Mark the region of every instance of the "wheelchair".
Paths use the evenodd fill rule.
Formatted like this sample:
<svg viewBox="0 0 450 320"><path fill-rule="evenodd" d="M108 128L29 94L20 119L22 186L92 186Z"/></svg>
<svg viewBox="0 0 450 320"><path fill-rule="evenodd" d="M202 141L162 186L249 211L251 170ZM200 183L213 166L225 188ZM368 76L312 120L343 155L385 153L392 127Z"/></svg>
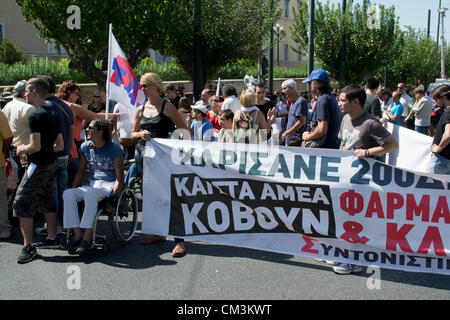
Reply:
<svg viewBox="0 0 450 320"><path fill-rule="evenodd" d="M121 244L125 244L131 241L135 233L138 222L138 201L136 196L131 188L124 186L120 193L105 198L98 203L98 209L94 220L92 244L89 250L101 247L101 249L105 254L109 252L111 245L111 241L109 240L107 235L98 235L97 230L101 216L106 216L108 222L110 223L114 240ZM69 242L71 232L68 229L67 236L67 242ZM79 204L83 204L82 200Z"/></svg>

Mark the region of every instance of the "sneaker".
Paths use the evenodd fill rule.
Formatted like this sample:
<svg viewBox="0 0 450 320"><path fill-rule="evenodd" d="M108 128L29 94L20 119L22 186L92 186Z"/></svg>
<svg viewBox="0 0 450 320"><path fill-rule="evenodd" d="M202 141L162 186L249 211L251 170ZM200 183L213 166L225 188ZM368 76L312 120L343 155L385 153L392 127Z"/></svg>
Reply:
<svg viewBox="0 0 450 320"><path fill-rule="evenodd" d="M9 230L4 230L0 231L0 240L5 240L10 238L11 236L11 231Z"/></svg>
<svg viewBox="0 0 450 320"><path fill-rule="evenodd" d="M23 246L21 250L21 253L17 261L17 263L22 264L30 262L37 256L37 251L35 247L30 245L26 245L28 246Z"/></svg>
<svg viewBox="0 0 450 320"><path fill-rule="evenodd" d="M333 267L333 271L338 274L346 275L352 273L359 273L363 271L363 270L362 266L355 265L349 264L341 263Z"/></svg>
<svg viewBox="0 0 450 320"><path fill-rule="evenodd" d="M62 247L59 238L56 238L52 240L50 239L46 239L43 241L37 243L36 246L37 247L43 249L61 249Z"/></svg>
<svg viewBox="0 0 450 320"><path fill-rule="evenodd" d="M334 266L339 265L339 262L334 261L330 260L326 260L325 262L330 265Z"/></svg>
<svg viewBox="0 0 450 320"><path fill-rule="evenodd" d="M84 240L81 240L81 242L79 246L75 251L76 254L80 254L80 255L84 254L90 250L92 246L92 241L89 242Z"/></svg>

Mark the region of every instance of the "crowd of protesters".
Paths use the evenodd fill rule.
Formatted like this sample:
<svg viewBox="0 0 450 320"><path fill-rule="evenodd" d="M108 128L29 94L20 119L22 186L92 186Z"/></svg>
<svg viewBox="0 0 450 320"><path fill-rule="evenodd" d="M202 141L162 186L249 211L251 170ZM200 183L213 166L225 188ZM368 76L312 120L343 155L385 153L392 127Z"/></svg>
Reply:
<svg viewBox="0 0 450 320"><path fill-rule="evenodd" d="M145 104L138 107L126 126L123 121L116 122L117 118L124 120L119 103L109 120L104 120L107 106L102 101L102 93L97 91L87 106L83 107L80 98L81 89L74 81L66 81L58 88L50 77L42 76L18 82L12 89L11 98L0 113L0 239L9 239L13 225L19 225L24 239L18 263L30 263L37 255L37 248L67 248L71 254L84 254L92 245L92 230L98 201L121 189L133 175L143 176L143 152L146 142L153 138L168 138L178 129L193 140L234 143L268 143L295 147L352 150L357 158L371 157L378 160L400 146L382 124L390 122L433 137L428 173L450 174L450 86L442 85L430 93L419 87L414 89L414 97L409 97L404 83L399 83L396 90L381 88L376 78L368 78L364 86L350 85L341 90L332 88L328 75L323 69L316 69L302 82L310 84L310 93L298 89L296 80L290 79L283 82L279 91L269 94L263 85L243 89L239 96L235 87L228 84L219 89L221 94L216 95L215 88L205 88L197 102L186 97L182 86L164 85L157 73L147 73L142 76L139 85L146 98ZM361 271L361 267L331 262L336 273L345 274ZM175 247L172 252L172 257L181 257L187 252L183 239L175 239ZM66 228L74 229L75 234L68 244L62 244L57 236ZM149 235L141 244L151 244L167 240L163 235ZM134 159L134 164L124 179L123 159ZM46 223L43 228L34 228L34 218L44 215ZM83 174L88 166L90 171L90 186L82 186ZM86 203L82 218L78 217L77 202L82 200ZM45 235L45 239L37 243L33 241L33 233ZM15 177L13 167L18 170ZM120 136L114 140L113 134Z"/></svg>

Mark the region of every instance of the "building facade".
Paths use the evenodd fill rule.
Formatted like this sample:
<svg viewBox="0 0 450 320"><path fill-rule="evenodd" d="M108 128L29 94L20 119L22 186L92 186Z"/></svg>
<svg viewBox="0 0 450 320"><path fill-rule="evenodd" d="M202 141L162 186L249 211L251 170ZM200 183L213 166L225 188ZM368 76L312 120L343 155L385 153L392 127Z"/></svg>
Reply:
<svg viewBox="0 0 450 320"><path fill-rule="evenodd" d="M22 14L21 9L14 0L0 0L0 43L3 39L7 39L17 44L24 56L28 58L32 56L43 57L45 56L57 59L67 56L64 49L57 47L53 41L47 41L38 37L38 32L32 23L26 22Z"/></svg>

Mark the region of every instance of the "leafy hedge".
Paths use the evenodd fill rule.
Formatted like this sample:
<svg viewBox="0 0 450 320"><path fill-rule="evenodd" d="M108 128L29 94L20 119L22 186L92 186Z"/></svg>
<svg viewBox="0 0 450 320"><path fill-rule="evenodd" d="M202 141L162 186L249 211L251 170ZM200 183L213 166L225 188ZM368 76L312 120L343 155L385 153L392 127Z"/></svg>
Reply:
<svg viewBox="0 0 450 320"><path fill-rule="evenodd" d="M69 69L69 59L62 59L59 61L55 61L44 58L33 58L27 62L19 62L12 65L8 65L0 62L0 85L12 85L19 81L24 79L26 80L36 76L45 74L51 76L57 84L67 80L73 80L80 83L91 82L83 73Z"/></svg>
<svg viewBox="0 0 450 320"><path fill-rule="evenodd" d="M23 79L28 79L38 75L45 74L51 76L57 84L67 80L73 80L79 83L88 83L92 81L79 71L69 69L69 59L62 59L59 61L55 61L44 58L33 58L27 62L20 62L10 65L0 63L0 85L12 85ZM189 80L189 77L183 69L174 61L168 64L156 64L149 58L145 58L133 69L138 77L147 72L154 72L158 74L163 81ZM219 69L214 80L220 77L222 79L242 79L247 75L251 75L257 79L257 67L248 65L244 60L240 60L232 64L229 64ZM274 78L299 78L307 76L307 66L301 66L296 68L274 67Z"/></svg>

